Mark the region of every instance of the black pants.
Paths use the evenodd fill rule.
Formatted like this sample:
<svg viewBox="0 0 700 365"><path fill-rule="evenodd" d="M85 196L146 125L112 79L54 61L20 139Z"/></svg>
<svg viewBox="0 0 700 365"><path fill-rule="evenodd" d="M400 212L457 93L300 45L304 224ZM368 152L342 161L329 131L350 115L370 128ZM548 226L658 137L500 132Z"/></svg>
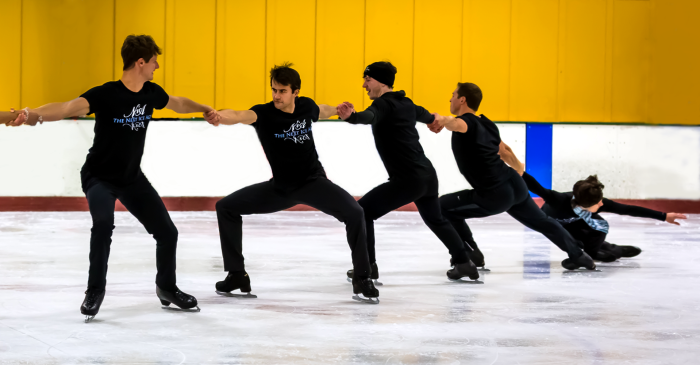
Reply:
<svg viewBox="0 0 700 365"><path fill-rule="evenodd" d="M90 248L90 261L88 289L105 290L106 280L112 233L114 228L114 218L115 202L117 198L130 211L156 240L156 262L157 268L156 283L161 289L172 291L176 289L176 252L178 232L169 215L160 197L144 175L134 183L125 187L118 187L94 178L90 179L87 185L86 195L93 224L91 231Z"/></svg>
<svg viewBox="0 0 700 365"><path fill-rule="evenodd" d="M556 221L545 214L536 204L530 196L526 185L522 178L513 170L509 179L496 188L489 190L466 190L445 195L440 198L443 214L453 225L463 241L473 247L477 247L476 243L465 219L484 217L506 212L525 226L543 234L563 251L567 252L570 258L578 258L582 253L582 244L578 241Z"/></svg>
<svg viewBox="0 0 700 365"><path fill-rule="evenodd" d="M374 221L390 212L414 201L424 222L442 242L448 249L455 263L462 263L467 262L469 258L462 240L448 220L442 216L438 194L438 180L436 174L424 179L397 179L389 181L374 188L359 200L359 204L364 209L367 232L367 243L370 262L376 262Z"/></svg>
<svg viewBox="0 0 700 365"><path fill-rule="evenodd" d="M273 181L269 181L249 186L235 192L217 202L216 209L225 271L244 271L244 258L242 252L242 215L272 213L286 209L300 203L308 205L334 217L346 225L347 240L352 252L352 260L354 268L360 277L369 277L371 272L367 254L366 233L363 210L351 195L341 188L325 178L321 177L305 184L292 192L285 192L275 189Z"/></svg>

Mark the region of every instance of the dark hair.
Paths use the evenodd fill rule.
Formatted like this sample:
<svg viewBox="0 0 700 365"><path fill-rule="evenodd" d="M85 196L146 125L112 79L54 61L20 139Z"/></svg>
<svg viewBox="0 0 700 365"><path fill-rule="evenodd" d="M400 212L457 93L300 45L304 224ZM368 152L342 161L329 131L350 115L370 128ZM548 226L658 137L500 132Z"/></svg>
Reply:
<svg viewBox="0 0 700 365"><path fill-rule="evenodd" d="M584 180L580 180L574 184L573 192L574 196L574 202L581 207L587 208L597 204L603 199L603 191L604 185L598 180L597 175L592 175Z"/></svg>
<svg viewBox="0 0 700 365"><path fill-rule="evenodd" d="M273 80L277 83L284 86L290 86L292 92L300 89L301 85L301 81L299 73L295 70L290 67L294 65L289 62L284 62L283 64L274 66L270 71L270 86Z"/></svg>
<svg viewBox="0 0 700 365"><path fill-rule="evenodd" d="M139 59L143 58L148 63L153 56L162 54L161 50L150 35L128 35L126 38L121 49L121 54L124 65L123 70L131 69Z"/></svg>
<svg viewBox="0 0 700 365"><path fill-rule="evenodd" d="M482 100L482 92L480 88L476 84L470 83L458 83L458 87L457 91L458 97L465 97L467 105L471 109L476 112L478 109Z"/></svg>

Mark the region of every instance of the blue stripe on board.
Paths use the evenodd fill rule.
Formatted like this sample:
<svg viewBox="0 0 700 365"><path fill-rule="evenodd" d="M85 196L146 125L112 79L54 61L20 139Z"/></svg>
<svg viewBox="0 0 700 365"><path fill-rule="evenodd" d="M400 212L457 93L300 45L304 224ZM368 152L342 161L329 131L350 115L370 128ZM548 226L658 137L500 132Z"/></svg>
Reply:
<svg viewBox="0 0 700 365"><path fill-rule="evenodd" d="M553 125L541 123L528 123L526 126L526 171L538 181L544 188L551 189L552 185L552 147ZM538 195L530 193L534 198Z"/></svg>

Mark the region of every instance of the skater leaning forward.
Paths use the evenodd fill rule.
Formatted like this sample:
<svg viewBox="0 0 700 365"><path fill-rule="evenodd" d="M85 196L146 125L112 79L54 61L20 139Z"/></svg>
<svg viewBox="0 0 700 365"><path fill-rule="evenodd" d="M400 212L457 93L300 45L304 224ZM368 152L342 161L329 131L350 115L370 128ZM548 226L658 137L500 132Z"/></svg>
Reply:
<svg viewBox="0 0 700 365"><path fill-rule="evenodd" d="M255 105L249 110L222 110L208 117L209 122L231 125L239 123L253 125L271 168L273 176L271 180L252 185L237 191L217 202L216 207L224 266L228 274L224 280L216 283L216 290L221 294L229 294L233 291L251 292L250 279L245 269L242 247L242 215L274 213L291 207L297 204L306 204L334 217L346 225L347 238L352 254L352 261L356 275L352 282L354 299L369 302L376 303L379 293L370 278L371 272L367 251L366 232L363 210L351 195L327 179L315 148L312 126L319 118L328 118L336 114L336 108L326 105L317 105L312 99L299 96L301 81L299 73L286 63L272 68L270 72L270 83L273 100L266 104Z"/></svg>
<svg viewBox="0 0 700 365"><path fill-rule="evenodd" d="M92 319L98 312L105 295L106 279L112 232L114 228L114 206L117 199L140 221L156 241L156 293L162 304L167 306L171 303L183 309L197 308L197 299L181 291L176 285L176 250L178 233L160 197L141 170L140 165L144 149L146 134L154 109L168 108L178 113L215 112L211 107L194 102L187 98L168 95L159 85L151 82L154 71L159 68L157 58L161 51L152 38L146 35L129 35L124 42L121 51L124 65L122 78L91 89L72 101L48 104L35 109L26 109L11 125L29 125L89 114L95 114L95 137L81 172L82 189L86 195L92 220L89 258L90 262L88 284L85 298L81 306L81 313Z"/></svg>
<svg viewBox="0 0 700 365"><path fill-rule="evenodd" d="M436 115L430 129L437 133L444 127L453 132L451 141L454 157L460 171L473 188L445 195L439 199L443 214L452 223L466 246L472 250L471 256L477 266L484 266L484 260L465 219L484 217L506 212L524 225L543 234L569 256L561 265L570 270L584 267L591 270L595 269L595 264L590 256L582 250L582 243L573 238L559 223L542 212L529 195L526 184L518 173L504 163L499 154L505 147L500 138L498 126L483 115L477 116L476 114L482 100L482 92L476 84L459 82L450 99L450 112L458 117Z"/></svg>

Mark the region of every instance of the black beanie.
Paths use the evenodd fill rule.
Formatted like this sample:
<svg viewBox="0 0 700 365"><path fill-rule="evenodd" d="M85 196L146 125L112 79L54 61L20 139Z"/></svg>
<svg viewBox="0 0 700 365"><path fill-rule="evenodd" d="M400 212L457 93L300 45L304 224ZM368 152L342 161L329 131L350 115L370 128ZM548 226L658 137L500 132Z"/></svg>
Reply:
<svg viewBox="0 0 700 365"><path fill-rule="evenodd" d="M364 72L363 77L369 76L373 78L379 82L393 88L394 83L395 79L395 75L397 71L395 67L391 63L387 62L375 62L366 67Z"/></svg>

